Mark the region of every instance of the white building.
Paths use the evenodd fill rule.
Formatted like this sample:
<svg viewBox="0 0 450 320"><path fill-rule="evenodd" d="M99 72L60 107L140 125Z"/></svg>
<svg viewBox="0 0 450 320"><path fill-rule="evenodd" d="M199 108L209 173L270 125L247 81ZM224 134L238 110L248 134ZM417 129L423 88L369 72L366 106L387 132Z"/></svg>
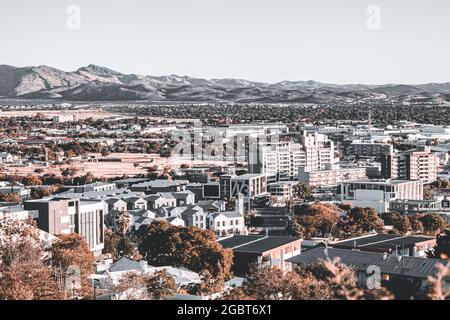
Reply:
<svg viewBox="0 0 450 320"><path fill-rule="evenodd" d="M382 180L362 181L341 182L341 199L342 203L355 207L368 207L376 209L378 213L383 213L388 212L390 201L397 200L423 200L423 182L419 180Z"/></svg>
<svg viewBox="0 0 450 320"><path fill-rule="evenodd" d="M341 168L338 166L333 166L327 168L323 170L314 170L308 167L299 167L299 173L298 180L303 183L312 187L334 187L338 186L340 182L367 179L366 172L366 168L354 167L345 167Z"/></svg>

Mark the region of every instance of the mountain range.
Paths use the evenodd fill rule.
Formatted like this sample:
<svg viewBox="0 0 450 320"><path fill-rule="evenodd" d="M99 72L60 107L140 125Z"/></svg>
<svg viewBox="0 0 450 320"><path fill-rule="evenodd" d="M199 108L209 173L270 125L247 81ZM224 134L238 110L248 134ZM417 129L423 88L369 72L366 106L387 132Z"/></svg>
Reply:
<svg viewBox="0 0 450 320"><path fill-rule="evenodd" d="M169 101L202 102L216 101L227 102L259 102L272 103L281 102L304 103L315 103L335 101L345 101L388 100L409 101L418 99L426 101L450 101L450 83L435 83L416 85L367 85L357 84L343 85L329 84L312 81L284 81L276 83L266 83L250 81L239 79L213 79L209 80L176 75L164 76L148 76L133 74L124 74L101 66L91 65L69 72L46 66L24 67L15 67L7 65L0 65L0 99L11 99L89 101Z"/></svg>

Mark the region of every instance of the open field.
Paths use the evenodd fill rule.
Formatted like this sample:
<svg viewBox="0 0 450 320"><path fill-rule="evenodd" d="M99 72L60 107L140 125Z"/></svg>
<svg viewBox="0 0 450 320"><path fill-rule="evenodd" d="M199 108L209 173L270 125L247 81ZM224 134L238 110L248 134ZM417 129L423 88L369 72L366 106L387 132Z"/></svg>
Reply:
<svg viewBox="0 0 450 320"><path fill-rule="evenodd" d="M97 119L103 119L111 117L120 117L125 116L117 113L113 113L99 109L79 109L75 110L29 110L7 111L0 111L0 117L9 118L14 117L18 117L29 116L27 117L35 116L39 113L44 114L45 116L68 115L78 115L78 119L86 119L90 118Z"/></svg>
<svg viewBox="0 0 450 320"><path fill-rule="evenodd" d="M44 171L40 174L54 174L59 175L64 168L71 167L78 169L77 176L82 176L90 172L96 177L111 178L125 175L132 176L147 173L145 167L160 166L167 166L171 168L179 168L181 164L187 164L191 166L196 165L215 165L226 166L229 162L219 161L213 161L187 160L175 158L161 158L159 155L153 154L113 153L106 157L110 159L121 159L121 162L89 162L85 161L81 162L76 161L69 165L55 165L47 166L35 164L28 167L4 167L4 173L14 173L20 176L25 176L34 173L36 169L41 169ZM101 154L87 154L90 155L95 155L101 158Z"/></svg>

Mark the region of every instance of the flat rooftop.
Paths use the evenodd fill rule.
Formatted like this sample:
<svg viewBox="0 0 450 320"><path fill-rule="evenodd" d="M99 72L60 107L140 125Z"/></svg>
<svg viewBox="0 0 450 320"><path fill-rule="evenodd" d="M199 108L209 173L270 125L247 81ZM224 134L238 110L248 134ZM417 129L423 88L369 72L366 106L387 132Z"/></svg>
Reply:
<svg viewBox="0 0 450 320"><path fill-rule="evenodd" d="M280 246L282 246L301 239L297 238L291 237L281 237L258 235L234 235L236 236L217 241L225 248L231 249L236 252L259 253L271 250Z"/></svg>
<svg viewBox="0 0 450 320"><path fill-rule="evenodd" d="M434 237L416 236L404 236L385 234L377 234L374 235L351 239L331 244L332 247L348 249L356 249L365 250L363 249L371 250L369 249L391 252L395 251L397 249L401 250L404 246L406 248L415 246L418 242L419 243L436 239Z"/></svg>

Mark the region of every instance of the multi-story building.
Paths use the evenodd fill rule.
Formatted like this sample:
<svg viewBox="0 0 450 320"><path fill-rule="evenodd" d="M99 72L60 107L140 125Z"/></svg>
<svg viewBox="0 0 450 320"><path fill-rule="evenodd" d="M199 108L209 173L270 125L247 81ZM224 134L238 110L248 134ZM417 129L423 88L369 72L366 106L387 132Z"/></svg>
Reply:
<svg viewBox="0 0 450 320"><path fill-rule="evenodd" d="M213 213L209 214L208 218L209 224L209 229L214 231L218 237L222 237L227 236L233 234L241 234L245 228L244 215L237 211L220 211Z"/></svg>
<svg viewBox="0 0 450 320"><path fill-rule="evenodd" d="M393 145L386 143L365 142L361 141L362 142L354 142L347 147L347 155L351 156L362 157L370 157L381 158L382 155L387 154L393 153Z"/></svg>
<svg viewBox="0 0 450 320"><path fill-rule="evenodd" d="M71 199L54 197L52 198L26 201L24 204L24 210L37 210L39 213L36 219L38 227L42 230L54 235L68 234L75 233L83 236L90 249L95 254L100 254L104 246L104 216L108 211L108 204L102 200Z"/></svg>
<svg viewBox="0 0 450 320"><path fill-rule="evenodd" d="M424 184L429 184L437 180L437 171L439 164L439 160L435 154L431 152L429 148L425 148L425 151L414 151L399 153L392 153L381 156L381 174L383 178L390 179L413 180L422 180Z"/></svg>
<svg viewBox="0 0 450 320"><path fill-rule="evenodd" d="M358 167L345 167L333 166L327 168L323 170L312 170L308 167L300 167L298 180L303 183L312 187L326 187L326 188L338 186L340 182L367 179L366 173L366 169Z"/></svg>
<svg viewBox="0 0 450 320"><path fill-rule="evenodd" d="M251 158L249 160L249 173L258 173L267 175L268 182L291 180L295 180L297 177L297 171L299 166L306 165L306 154L301 144L289 142L280 142L280 143L273 145L258 146L257 152L251 154Z"/></svg>
<svg viewBox="0 0 450 320"><path fill-rule="evenodd" d="M249 173L255 173L266 174L269 182L292 180L297 180L298 174L298 168L301 166L307 166L315 170L325 169L326 166L335 164L337 160L334 153L334 142L330 140L324 135L316 133L303 133L300 138L301 143L285 142L281 142L264 145L257 145L254 153L250 154L248 165Z"/></svg>
<svg viewBox="0 0 450 320"><path fill-rule="evenodd" d="M256 196L260 195L267 192L267 177L263 174L243 174L245 175L231 177L229 181L229 189L223 191L227 197L236 197L236 199L241 192L246 199L252 199Z"/></svg>
<svg viewBox="0 0 450 320"><path fill-rule="evenodd" d="M245 276L248 272L251 265L256 264L280 270L284 272L289 271L291 266L286 260L300 254L302 239L289 237L275 237L259 235L237 235L220 240L219 242L224 248L233 249L234 257L232 270L236 276Z"/></svg>
<svg viewBox="0 0 450 320"><path fill-rule="evenodd" d="M328 139L326 135L316 133L304 132L301 137L301 143L306 154L306 166L314 170L320 170L325 169L327 165L333 165L339 160L335 158L334 142Z"/></svg>
<svg viewBox="0 0 450 320"><path fill-rule="evenodd" d="M268 185L268 193L269 191L271 197L275 197L280 199L289 199L293 197L294 189L295 185L299 183L298 182L292 181L282 181L280 182L272 183Z"/></svg>
<svg viewBox="0 0 450 320"><path fill-rule="evenodd" d="M340 184L341 188L341 199L342 203L350 205L354 207L368 207L375 208L378 213L383 213L388 212L390 201L397 200L423 200L423 182L420 180L380 180L362 181L356 181L344 182Z"/></svg>

